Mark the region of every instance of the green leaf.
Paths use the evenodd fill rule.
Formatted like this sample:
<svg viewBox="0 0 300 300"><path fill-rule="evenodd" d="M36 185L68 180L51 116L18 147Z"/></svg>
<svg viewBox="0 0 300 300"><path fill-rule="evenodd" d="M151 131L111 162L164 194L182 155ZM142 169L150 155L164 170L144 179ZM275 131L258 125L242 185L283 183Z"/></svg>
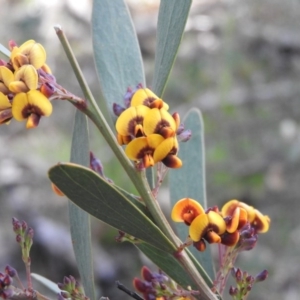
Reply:
<svg viewBox="0 0 300 300"><path fill-rule="evenodd" d="M7 59L8 58L9 60L11 52L4 46L1 44L0 45L0 53L2 57L3 55L4 59Z"/></svg>
<svg viewBox="0 0 300 300"><path fill-rule="evenodd" d="M58 287L57 283L55 283L41 275L34 273L30 273L31 277L35 279L37 281L42 284L52 292L56 294L60 293L61 291Z"/></svg>
<svg viewBox="0 0 300 300"><path fill-rule="evenodd" d="M152 86L154 91L158 96L162 96L169 75L176 57L177 53L183 34L192 1L192 0L177 1L161 0L158 19L157 30L157 38L155 62L154 76Z"/></svg>
<svg viewBox="0 0 300 300"><path fill-rule="evenodd" d="M123 97L129 86L134 87L139 83L145 84L144 72L140 50L135 30L127 6L123 0L93 0L92 25L93 44L96 67L100 81L102 91L109 109L111 112L113 103L117 103L124 105Z"/></svg>
<svg viewBox="0 0 300 300"><path fill-rule="evenodd" d="M90 216L80 208L69 201L69 216L71 237L73 242L73 247L79 272L86 295L92 300L96 299L94 289L94 274L93 270L92 247L90 223ZM73 130L72 146L71 151L71 161L82 165L89 166L89 144L87 122L86 116L77 109L75 118L75 122Z"/></svg>
<svg viewBox="0 0 300 300"><path fill-rule="evenodd" d="M135 244L136 247L140 249L143 253L165 273L183 288L187 288L189 286L196 290L199 288L193 283L193 279L188 275L183 267L177 259L172 254L164 252L148 244L142 243L140 244Z"/></svg>
<svg viewBox="0 0 300 300"><path fill-rule="evenodd" d="M207 207L206 194L205 165L203 120L200 111L196 109L192 109L184 120L185 129L190 129L192 132L192 137L188 142L182 143L180 145L179 157L182 159L183 165L180 169L169 173L170 193L172 207L179 199L187 197L197 200L205 209ZM208 246L205 252L198 252L193 246L189 249L195 257L200 263L211 278L214 278L214 269L210 247ZM185 241L188 235L188 227L183 223L176 223L175 227L178 235L182 241Z"/></svg>
<svg viewBox="0 0 300 300"><path fill-rule="evenodd" d="M155 224L135 205L129 200L112 185L106 181L95 172L87 168L73 164L60 164L49 169L49 176L52 182L57 185L60 190L73 202L91 215L119 230L123 231L164 251L173 253L176 249Z"/></svg>
<svg viewBox="0 0 300 300"><path fill-rule="evenodd" d="M145 214L149 219L153 220L153 219L149 211L143 203L138 200L138 198L139 196L134 195L130 193L118 186L114 184L113 183L113 187L117 190L128 200L135 206Z"/></svg>

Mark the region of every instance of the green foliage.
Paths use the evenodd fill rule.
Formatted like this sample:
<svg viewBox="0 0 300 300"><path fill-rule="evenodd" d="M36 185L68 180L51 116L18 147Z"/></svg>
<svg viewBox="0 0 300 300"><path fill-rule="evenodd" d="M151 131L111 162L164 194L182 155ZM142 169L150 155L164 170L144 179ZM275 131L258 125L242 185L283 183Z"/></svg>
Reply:
<svg viewBox="0 0 300 300"><path fill-rule="evenodd" d="M183 162L183 166L174 172L170 172L169 177L171 201L172 207L179 199L188 197L196 200L205 208L207 207L206 192L205 169L204 142L204 135L202 117L200 112L193 108L187 115L184 120L185 128L192 130L192 138L186 143L182 143L180 147L180 156ZM200 253L195 248L191 248L190 250L204 268L211 278L214 278L214 271L210 249L207 249L204 253ZM178 235L183 242L187 239L188 232L187 226L183 223L176 223L175 225Z"/></svg>
<svg viewBox="0 0 300 300"><path fill-rule="evenodd" d="M158 96L162 95L173 64L181 41L188 15L192 1L191 0L179 1L161 0L158 19L157 30L157 39L155 59L155 66L153 82L152 86L154 91Z"/></svg>
<svg viewBox="0 0 300 300"><path fill-rule="evenodd" d="M72 164L61 164L51 168L49 172L49 177L70 200L93 216L117 229L127 233L164 251L174 253L174 248L168 240L155 224L135 205L113 186L102 178L96 173L87 168Z"/></svg>
<svg viewBox="0 0 300 300"><path fill-rule="evenodd" d="M114 102L123 105L123 97L126 91L129 86L134 87L139 83L145 84L144 73L140 49L137 38L127 6L123 0L93 0L92 25L93 43L95 62L103 94L109 110L112 111L112 106Z"/></svg>
<svg viewBox="0 0 300 300"><path fill-rule="evenodd" d="M70 232L73 243L73 247L80 276L87 296L92 300L97 299L95 298L94 283L93 261L92 256L92 246L90 222L90 215L69 201L69 212ZM89 166L89 144L87 122L87 117L78 110L76 112L71 151L71 161L85 166Z"/></svg>

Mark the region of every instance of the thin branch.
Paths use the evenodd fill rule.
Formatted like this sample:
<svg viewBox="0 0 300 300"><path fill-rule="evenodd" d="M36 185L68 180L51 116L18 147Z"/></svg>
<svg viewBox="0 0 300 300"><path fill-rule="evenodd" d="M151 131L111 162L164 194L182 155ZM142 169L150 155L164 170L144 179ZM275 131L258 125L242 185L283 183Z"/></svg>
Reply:
<svg viewBox="0 0 300 300"><path fill-rule="evenodd" d="M142 300L144 299L137 294L137 293L132 291L128 289L122 284L118 281L116 282L118 289L119 289L124 292L130 296L134 299L138 300Z"/></svg>

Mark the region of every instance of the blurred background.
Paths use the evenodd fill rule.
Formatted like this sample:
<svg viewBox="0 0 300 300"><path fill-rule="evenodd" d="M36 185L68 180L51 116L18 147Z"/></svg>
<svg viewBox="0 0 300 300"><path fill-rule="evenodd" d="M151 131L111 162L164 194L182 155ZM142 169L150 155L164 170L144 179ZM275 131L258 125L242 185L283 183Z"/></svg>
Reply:
<svg viewBox="0 0 300 300"><path fill-rule="evenodd" d="M163 97L173 109L183 115L194 105L203 112L205 128L208 204L221 206L227 200L235 198L254 206L264 213L269 215L272 221L269 233L260 236L256 249L240 255L237 265L254 275L266 268L269 272L269 277L265 282L257 284L248 299L299 299L300 261L299 187L300 177L300 83L300 41L299 37L300 21L300 2L293 0L282 1L276 0L198 0L193 3L180 50ZM12 216L25 221L35 230L35 242L32 252L32 271L40 274L55 282L62 282L63 277L71 274L78 278L68 230L67 200L53 195L47 175L47 169L58 162L69 160L74 109L69 103L55 102L52 118L43 118L39 127L33 130L25 130L24 123L13 122L0 128L0 272L9 263L24 276L20 250L15 240L11 225ZM0 18L2 23L0 31L0 42L5 46L11 38L20 44L29 39L34 39L43 44L47 52L47 62L61 85L78 95L82 95L65 55L53 29L54 25L61 24L66 33L95 97L101 99L101 93L94 66L90 25L92 1L1 0ZM114 286L118 279L130 289L133 276L139 276L141 266L150 263L129 244L117 244L113 241L116 231L93 219L93 227L96 281L102 290L101 295L114 299L129 299ZM140 43L149 87L151 87L154 64L156 25L159 1L127 0L132 15ZM111 178L124 188L128 183L113 155L99 134L90 126L91 148L104 164L106 176ZM168 191L163 189L160 198L168 199ZM166 200L166 215L170 211Z"/></svg>

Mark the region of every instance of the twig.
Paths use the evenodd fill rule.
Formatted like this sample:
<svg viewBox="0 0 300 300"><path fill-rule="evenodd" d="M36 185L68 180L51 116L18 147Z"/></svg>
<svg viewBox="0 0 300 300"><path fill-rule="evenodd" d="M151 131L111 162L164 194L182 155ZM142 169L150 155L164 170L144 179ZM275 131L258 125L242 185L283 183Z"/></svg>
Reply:
<svg viewBox="0 0 300 300"><path fill-rule="evenodd" d="M122 284L118 281L116 282L118 289L120 289L121 290L130 296L134 299L141 300L142 300L144 299L137 294L138 293L133 292L128 289Z"/></svg>

